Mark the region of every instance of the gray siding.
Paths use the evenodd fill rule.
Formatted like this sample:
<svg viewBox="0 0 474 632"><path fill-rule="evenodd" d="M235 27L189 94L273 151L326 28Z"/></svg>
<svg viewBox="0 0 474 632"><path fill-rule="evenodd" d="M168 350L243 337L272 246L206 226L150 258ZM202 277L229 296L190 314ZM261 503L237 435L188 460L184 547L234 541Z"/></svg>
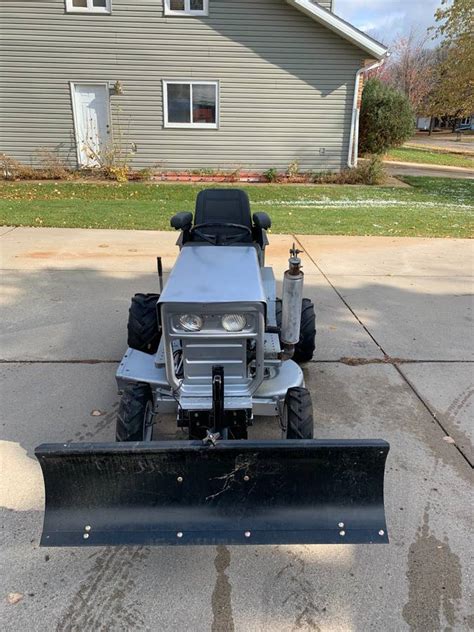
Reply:
<svg viewBox="0 0 474 632"><path fill-rule="evenodd" d="M113 0L113 15L65 14L63 0L1 0L2 56L0 79L0 150L26 162L33 161L36 149L44 147L59 152L74 164L76 159L71 100L68 82L122 81L124 96L111 96L115 135L119 126L138 147L133 167L161 167L171 169L204 168L247 168L251 169L284 168L294 159L305 169L336 169L346 164L355 73L366 57L364 53L288 5L284 0L246 0L236 3L225 0L210 0L210 16L204 18L164 17L161 0ZM220 80L220 126L219 130L169 129L163 128L162 79L192 79Z"/></svg>

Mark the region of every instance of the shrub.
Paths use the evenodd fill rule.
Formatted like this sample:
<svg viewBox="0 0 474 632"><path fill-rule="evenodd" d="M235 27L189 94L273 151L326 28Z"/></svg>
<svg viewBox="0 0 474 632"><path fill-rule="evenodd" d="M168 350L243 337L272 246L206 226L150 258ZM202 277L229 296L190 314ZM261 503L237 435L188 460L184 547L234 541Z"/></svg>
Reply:
<svg viewBox="0 0 474 632"><path fill-rule="evenodd" d="M58 180L70 179L73 175L71 170L67 168L59 157L55 153L45 149L41 149L36 152L40 163L40 167L34 167L23 163L6 154L0 154L0 164L1 178L8 180L45 180L49 179Z"/></svg>
<svg viewBox="0 0 474 632"><path fill-rule="evenodd" d="M0 156L0 167L2 176L4 180L27 179L35 179L35 171L34 169L7 155L2 153Z"/></svg>
<svg viewBox="0 0 474 632"><path fill-rule="evenodd" d="M130 169L128 165L118 165L116 166L104 166L102 169L104 176L108 179L113 180L119 182L127 182L129 178Z"/></svg>
<svg viewBox="0 0 474 632"><path fill-rule="evenodd" d="M346 169L338 173L324 172L314 175L313 182L320 184L378 185L386 181L386 174L383 162L380 156L376 155L360 163L356 168Z"/></svg>
<svg viewBox="0 0 474 632"><path fill-rule="evenodd" d="M146 181L151 180L153 175L153 169L144 168L137 171L134 171L129 174L129 180Z"/></svg>
<svg viewBox="0 0 474 632"><path fill-rule="evenodd" d="M367 159L366 161L360 162L356 168L349 170L355 181L354 184L376 185L383 184L386 180L387 176L382 159L379 155L374 155Z"/></svg>
<svg viewBox="0 0 474 632"><path fill-rule="evenodd" d="M47 179L62 180L71 178L71 171L57 153L46 148L40 148L36 152L40 166L39 172L41 173L41 178Z"/></svg>
<svg viewBox="0 0 474 632"><path fill-rule="evenodd" d="M229 180L232 182L239 182L241 178L241 171L240 167L238 167L235 169L229 175Z"/></svg>
<svg viewBox="0 0 474 632"><path fill-rule="evenodd" d="M297 160L293 160L289 165L287 169L287 175L289 179L295 178L298 177L299 173L299 164Z"/></svg>
<svg viewBox="0 0 474 632"><path fill-rule="evenodd" d="M278 172L276 168L270 168L264 172L263 175L265 179L269 182L276 182L278 179Z"/></svg>
<svg viewBox="0 0 474 632"><path fill-rule="evenodd" d="M410 103L406 96L375 78L367 80L363 93L360 117L360 127L359 150L361 154L384 154L393 147L399 146L411 137L415 130L414 115Z"/></svg>

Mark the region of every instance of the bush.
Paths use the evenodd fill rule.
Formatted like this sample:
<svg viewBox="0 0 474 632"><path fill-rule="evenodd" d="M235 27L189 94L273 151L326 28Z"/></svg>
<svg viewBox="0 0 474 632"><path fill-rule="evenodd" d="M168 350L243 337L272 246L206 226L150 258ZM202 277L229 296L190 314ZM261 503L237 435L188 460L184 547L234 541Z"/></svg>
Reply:
<svg viewBox="0 0 474 632"><path fill-rule="evenodd" d="M365 185L379 185L384 183L386 179L386 174L383 162L380 156L376 155L360 163L356 168L346 169L338 173L324 172L319 174L315 174L312 181L319 184L334 184Z"/></svg>
<svg viewBox="0 0 474 632"><path fill-rule="evenodd" d="M360 127L359 150L361 154L384 154L392 148L401 145L412 136L415 130L414 115L409 101L406 96L377 79L373 78L367 81L363 92L360 116Z"/></svg>
<svg viewBox="0 0 474 632"><path fill-rule="evenodd" d="M264 178L269 182L276 182L278 179L278 172L276 168L269 168L268 170L263 173Z"/></svg>
<svg viewBox="0 0 474 632"><path fill-rule="evenodd" d="M45 149L40 149L37 153L39 162L41 166L35 167L27 165L5 154L0 154L0 165L1 177L6 180L46 180L50 179L57 180L66 180L74 177L72 171L66 167L59 157L55 153Z"/></svg>
<svg viewBox="0 0 474 632"><path fill-rule="evenodd" d="M66 180L71 178L71 170L66 165L61 157L57 153L46 148L41 148L36 151L38 161L41 165L39 170L41 174L41 178L59 180Z"/></svg>
<svg viewBox="0 0 474 632"><path fill-rule="evenodd" d="M152 179L153 175L153 170L148 168L144 168L137 171L130 172L129 175L128 179L132 181L134 180L137 181L148 181Z"/></svg>
<svg viewBox="0 0 474 632"><path fill-rule="evenodd" d="M300 172L298 160L293 160L289 165L287 169L287 176L290 180L291 179L298 177Z"/></svg>
<svg viewBox="0 0 474 632"><path fill-rule="evenodd" d="M365 161L358 164L356 168L348 170L351 174L355 181L354 184L377 185L383 184L386 180L386 173L382 159L379 155L373 155Z"/></svg>

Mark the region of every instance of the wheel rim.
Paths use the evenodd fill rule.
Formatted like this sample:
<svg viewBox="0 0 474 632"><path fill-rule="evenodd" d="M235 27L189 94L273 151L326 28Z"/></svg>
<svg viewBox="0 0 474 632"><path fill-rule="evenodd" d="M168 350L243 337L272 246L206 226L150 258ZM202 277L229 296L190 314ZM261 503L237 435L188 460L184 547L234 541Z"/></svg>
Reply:
<svg viewBox="0 0 474 632"><path fill-rule="evenodd" d="M146 405L144 416L143 435L143 440L146 442L152 441L153 433L154 417L153 404L151 400L149 400Z"/></svg>

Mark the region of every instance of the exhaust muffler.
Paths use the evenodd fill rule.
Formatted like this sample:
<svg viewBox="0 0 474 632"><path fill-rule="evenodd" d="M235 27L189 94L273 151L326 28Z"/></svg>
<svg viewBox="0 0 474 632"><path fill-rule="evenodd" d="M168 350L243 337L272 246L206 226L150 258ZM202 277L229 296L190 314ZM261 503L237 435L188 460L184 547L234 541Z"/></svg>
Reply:
<svg viewBox="0 0 474 632"><path fill-rule="evenodd" d="M284 273L282 303L282 319L281 330L282 360L287 360L293 357L295 349L295 345L299 342L300 336L304 275L301 268L301 260L298 255L302 252L294 247L290 250L289 269Z"/></svg>

